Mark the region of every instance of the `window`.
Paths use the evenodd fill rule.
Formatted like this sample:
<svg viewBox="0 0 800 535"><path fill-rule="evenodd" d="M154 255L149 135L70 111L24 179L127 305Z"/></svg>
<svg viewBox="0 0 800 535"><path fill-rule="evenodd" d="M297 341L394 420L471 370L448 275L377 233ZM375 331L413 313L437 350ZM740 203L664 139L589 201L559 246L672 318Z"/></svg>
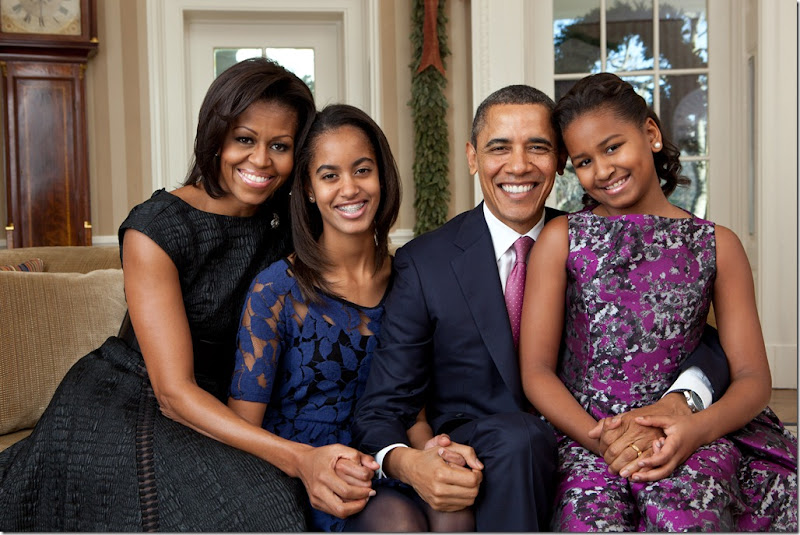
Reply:
<svg viewBox="0 0 800 535"><path fill-rule="evenodd" d="M259 57L266 57L278 63L302 79L314 94L315 85L314 70L314 48L270 48L214 48L214 78L225 70L236 63L248 58Z"/></svg>
<svg viewBox="0 0 800 535"><path fill-rule="evenodd" d="M708 29L706 0L553 0L554 79L556 100L565 94L577 80L591 73L612 72L629 82L659 116L665 133L680 149L683 173L692 183L687 187L680 187L671 195L671 201L700 217L705 217L707 209L707 185L710 161L708 147ZM583 192L570 163L566 173L556 181L556 204L561 210L573 211L581 208Z"/></svg>

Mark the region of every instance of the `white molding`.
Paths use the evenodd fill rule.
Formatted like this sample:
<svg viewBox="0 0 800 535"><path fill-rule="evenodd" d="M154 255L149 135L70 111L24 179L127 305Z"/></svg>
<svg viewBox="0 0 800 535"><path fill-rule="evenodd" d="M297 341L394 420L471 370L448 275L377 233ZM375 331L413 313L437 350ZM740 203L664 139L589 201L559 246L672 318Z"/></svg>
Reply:
<svg viewBox="0 0 800 535"><path fill-rule="evenodd" d="M757 134L757 183L756 187L758 268L757 293L762 327L770 361L774 385L791 382L790 387L797 387L797 188L798 171L797 158L797 48L786 44L797 42L797 5L793 2L757 2L758 21L757 102L756 124ZM785 376L792 368L794 373Z"/></svg>
<svg viewBox="0 0 800 535"><path fill-rule="evenodd" d="M407 228L400 228L390 232L389 237L391 247L396 248L406 244L414 238L414 233L413 229Z"/></svg>
<svg viewBox="0 0 800 535"><path fill-rule="evenodd" d="M102 235L98 236L92 236L92 246L109 246L113 245L117 246L119 245L118 236L116 235Z"/></svg>
<svg viewBox="0 0 800 535"><path fill-rule="evenodd" d="M772 388L788 388L795 389L798 387L797 382L798 372L797 349L797 345L779 345L773 344L767 346L768 359L772 377Z"/></svg>
<svg viewBox="0 0 800 535"><path fill-rule="evenodd" d="M217 0L147 0L147 38L150 75L151 172L152 190L164 188L184 180L190 159L194 133L188 125L192 124L186 90L188 75L185 50L187 19L194 12L271 12L307 14L315 13L340 15L342 19L344 40L342 54L344 65L342 76L344 91L343 101L363 109L374 117L379 116L378 99L374 97L381 94L379 51L373 49L379 41L377 22L378 0L339 0L335 3L325 0L231 0L222 3Z"/></svg>

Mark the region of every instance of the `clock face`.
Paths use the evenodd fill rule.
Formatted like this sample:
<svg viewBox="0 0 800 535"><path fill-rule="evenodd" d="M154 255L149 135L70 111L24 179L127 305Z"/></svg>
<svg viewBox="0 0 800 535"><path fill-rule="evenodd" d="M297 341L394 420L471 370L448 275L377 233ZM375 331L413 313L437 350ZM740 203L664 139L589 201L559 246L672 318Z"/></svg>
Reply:
<svg viewBox="0 0 800 535"><path fill-rule="evenodd" d="M3 33L73 35L81 35L81 0L0 0L0 28Z"/></svg>

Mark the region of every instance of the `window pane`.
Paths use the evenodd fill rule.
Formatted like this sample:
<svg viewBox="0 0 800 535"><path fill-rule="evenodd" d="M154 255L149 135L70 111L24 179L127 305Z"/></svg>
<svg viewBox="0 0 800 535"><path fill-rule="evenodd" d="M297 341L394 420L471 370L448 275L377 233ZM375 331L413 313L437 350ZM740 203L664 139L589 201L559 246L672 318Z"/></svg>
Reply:
<svg viewBox="0 0 800 535"><path fill-rule="evenodd" d="M314 50L311 48L266 48L266 56L278 63L302 79L311 90L314 95L315 74L314 61Z"/></svg>
<svg viewBox="0 0 800 535"><path fill-rule="evenodd" d="M561 0L553 0L553 7L554 19L553 25L554 41L554 72L558 74L569 73L600 72L601 68L600 29L600 0L575 0L568 2Z"/></svg>
<svg viewBox="0 0 800 535"><path fill-rule="evenodd" d="M660 89L661 93L661 111L659 115L664 131L679 148L684 155L703 156L707 155L708 145L708 75L681 75L663 76Z"/></svg>
<svg viewBox="0 0 800 535"><path fill-rule="evenodd" d="M654 83L654 76L621 76L622 79L632 85L637 94L644 98L648 107L653 107Z"/></svg>
<svg viewBox="0 0 800 535"><path fill-rule="evenodd" d="M607 62L606 71L613 72L652 69L654 65L653 60L653 1L609 0L606 16L607 32Z"/></svg>
<svg viewBox="0 0 800 535"><path fill-rule="evenodd" d="M214 77L216 78L220 74L233 65L245 59L253 57L262 57L263 53L261 48L214 48Z"/></svg>
<svg viewBox="0 0 800 535"><path fill-rule="evenodd" d="M706 16L706 0L662 0L659 8L660 56L660 64L662 68L706 68L708 64L708 26Z"/></svg>
<svg viewBox="0 0 800 535"><path fill-rule="evenodd" d="M705 160L699 161L686 161L682 162L682 174L690 180L689 186L678 186L669 199L669 201L687 210L697 216L703 218L707 217L707 182L709 162Z"/></svg>

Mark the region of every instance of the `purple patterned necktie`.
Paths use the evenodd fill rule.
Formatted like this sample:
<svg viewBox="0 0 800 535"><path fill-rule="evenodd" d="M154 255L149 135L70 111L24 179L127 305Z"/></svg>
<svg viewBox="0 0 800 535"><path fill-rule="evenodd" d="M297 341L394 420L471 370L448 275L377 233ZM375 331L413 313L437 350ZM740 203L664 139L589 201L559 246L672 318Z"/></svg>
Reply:
<svg viewBox="0 0 800 535"><path fill-rule="evenodd" d="M514 344L516 349L519 343L521 311L525 286L527 266L527 257L534 240L528 236L522 236L514 242L513 246L516 256L515 262L507 279L505 293L505 300L509 316Z"/></svg>

